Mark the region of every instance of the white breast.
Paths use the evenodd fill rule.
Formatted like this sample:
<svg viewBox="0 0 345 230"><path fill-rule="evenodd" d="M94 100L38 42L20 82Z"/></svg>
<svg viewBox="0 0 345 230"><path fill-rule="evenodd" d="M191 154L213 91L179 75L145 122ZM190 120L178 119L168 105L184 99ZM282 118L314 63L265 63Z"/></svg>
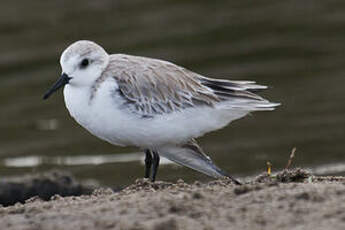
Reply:
<svg viewBox="0 0 345 230"><path fill-rule="evenodd" d="M111 78L109 78L98 88L92 100L90 98L91 88L75 87L67 84L64 89L64 97L66 106L71 116L82 126L94 135L113 144L120 145L128 145L128 143L120 132L123 126L123 118L124 116L118 108L118 106L114 97L117 86L116 82Z"/></svg>

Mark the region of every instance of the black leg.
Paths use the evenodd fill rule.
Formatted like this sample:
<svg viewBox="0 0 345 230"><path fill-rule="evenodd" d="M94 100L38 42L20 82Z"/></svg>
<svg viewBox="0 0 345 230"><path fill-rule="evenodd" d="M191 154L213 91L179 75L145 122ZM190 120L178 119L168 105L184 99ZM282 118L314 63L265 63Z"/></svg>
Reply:
<svg viewBox="0 0 345 230"><path fill-rule="evenodd" d="M159 165L160 158L157 152L153 151L152 150L153 155L152 164L152 182L156 181L155 180Z"/></svg>
<svg viewBox="0 0 345 230"><path fill-rule="evenodd" d="M145 149L145 155L146 153L145 160L145 178L149 178L150 177L150 173L152 164L152 158L151 151L147 149L146 151Z"/></svg>

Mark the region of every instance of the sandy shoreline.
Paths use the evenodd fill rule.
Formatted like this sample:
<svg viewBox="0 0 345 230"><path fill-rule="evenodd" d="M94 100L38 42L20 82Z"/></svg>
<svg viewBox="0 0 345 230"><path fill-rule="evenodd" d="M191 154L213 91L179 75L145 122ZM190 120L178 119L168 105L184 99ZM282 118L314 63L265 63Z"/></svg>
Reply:
<svg viewBox="0 0 345 230"><path fill-rule="evenodd" d="M32 198L21 204L0 208L0 229L62 229L66 230L89 229L276 229L344 229L345 223L345 177L314 177L307 175L302 171L292 171L288 173L281 173L273 178L266 175L260 175L256 179L241 186L237 186L226 180L219 180L206 183L196 182L192 184L188 184L180 180L176 183L160 182L152 183L144 179L140 179L120 192L114 192L110 189L97 189L90 195L63 197L55 195L48 201L43 201L37 197ZM285 179L286 183L282 183Z"/></svg>

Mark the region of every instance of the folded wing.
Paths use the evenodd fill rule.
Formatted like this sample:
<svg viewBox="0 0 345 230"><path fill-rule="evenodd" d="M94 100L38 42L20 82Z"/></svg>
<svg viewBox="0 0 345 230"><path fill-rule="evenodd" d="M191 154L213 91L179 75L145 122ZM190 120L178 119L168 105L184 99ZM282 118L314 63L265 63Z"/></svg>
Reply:
<svg viewBox="0 0 345 230"><path fill-rule="evenodd" d="M118 84L120 95L126 100L126 105L133 112L142 116L152 116L180 111L190 107L207 106L213 107L219 105L228 105L223 102L231 102L231 108L243 108L249 110L255 110L268 108L271 109L277 105L271 103L254 93L257 90L265 89L265 86L256 85L254 82L244 81L232 81L217 79L210 79L169 62L149 58L125 55L111 55L109 67L113 69L107 71L112 73Z"/></svg>

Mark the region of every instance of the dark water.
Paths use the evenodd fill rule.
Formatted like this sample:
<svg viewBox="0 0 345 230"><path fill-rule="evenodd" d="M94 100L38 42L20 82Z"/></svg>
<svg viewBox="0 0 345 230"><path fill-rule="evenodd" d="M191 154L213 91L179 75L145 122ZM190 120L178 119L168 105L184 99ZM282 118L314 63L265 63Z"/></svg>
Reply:
<svg viewBox="0 0 345 230"><path fill-rule="evenodd" d="M309 167L321 174L336 174L345 175L344 133L345 123L345 1L300 0L274 1L178 1L174 0L90 1L15 1L3 0L0 9L0 106L0 177L53 169L67 169L81 179L96 179L107 185L127 184L144 174L141 156L136 148L120 148L98 140L76 124L69 116L64 104L61 91L46 102L41 99L43 93L60 74L59 59L60 53L73 41L83 39L95 40L111 53L125 53L166 59L210 77L251 80L271 86L263 95L273 101L283 103L277 111L257 113L235 122L223 130L211 133L199 139L201 144L218 165L236 176L245 176L265 169L267 160L277 169L285 166L291 149L297 147L294 165ZM175 180L181 177L187 180L203 180L207 177L188 169L166 164L161 167L158 177L165 180Z"/></svg>

